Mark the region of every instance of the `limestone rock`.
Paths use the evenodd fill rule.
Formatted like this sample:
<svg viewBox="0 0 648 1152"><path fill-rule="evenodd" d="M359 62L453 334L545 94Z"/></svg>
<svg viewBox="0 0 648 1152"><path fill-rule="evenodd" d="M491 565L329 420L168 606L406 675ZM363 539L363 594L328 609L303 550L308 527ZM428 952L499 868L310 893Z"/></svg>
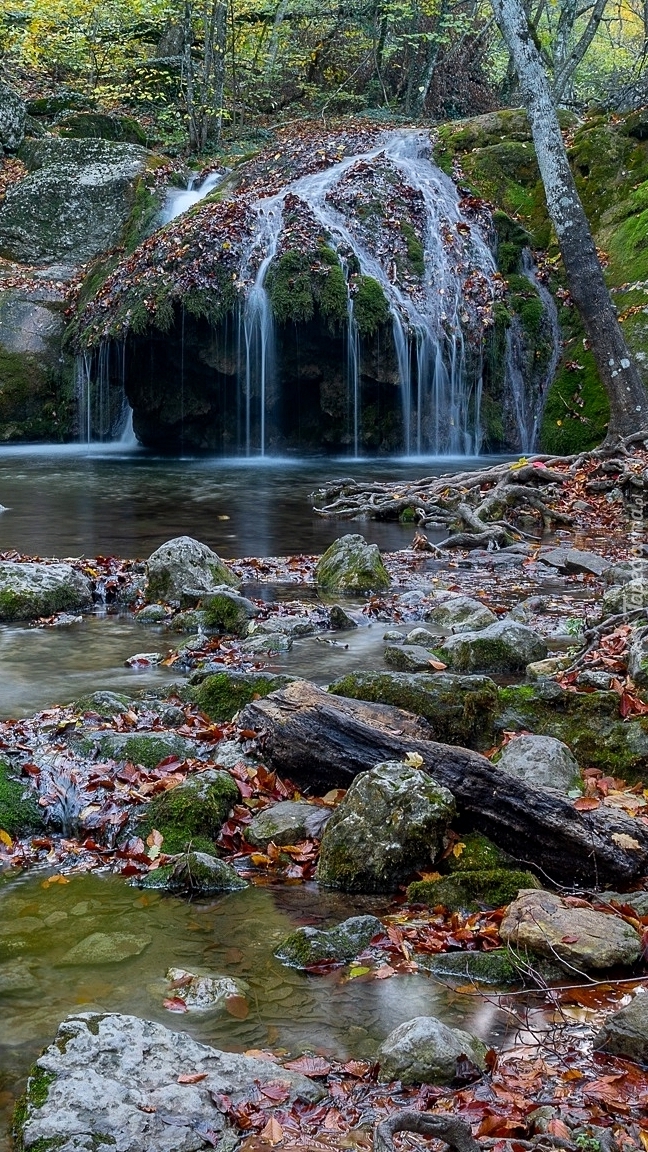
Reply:
<svg viewBox="0 0 648 1152"><path fill-rule="evenodd" d="M250 622L259 614L259 609L253 602L237 593L226 588L202 598L202 603L205 623L208 627L217 629L222 632L239 636L246 636Z"/></svg>
<svg viewBox="0 0 648 1152"><path fill-rule="evenodd" d="M92 589L88 579L70 565L63 563L46 564L40 563L16 563L4 561L0 563L0 620L8 621L35 618L52 615L58 612L88 608L92 603Z"/></svg>
<svg viewBox="0 0 648 1152"><path fill-rule="evenodd" d="M582 780L577 762L566 744L552 737L532 735L520 735L511 740L505 747L497 763L498 768L536 787L549 788L566 792L582 787Z"/></svg>
<svg viewBox="0 0 648 1152"><path fill-rule="evenodd" d="M435 634L423 627L416 627L405 636L404 642L408 645L421 646L425 648L433 648L439 644L440 640L439 635Z"/></svg>
<svg viewBox="0 0 648 1152"><path fill-rule="evenodd" d="M610 563L598 554L573 548L540 548L537 559L542 563L547 564L567 573L584 573L603 576L610 567Z"/></svg>
<svg viewBox="0 0 648 1152"><path fill-rule="evenodd" d="M272 614L262 621L257 621L250 626L251 634L263 633L270 634L282 633L292 638L297 638L312 635L315 631L315 625L309 616L296 614L286 615Z"/></svg>
<svg viewBox="0 0 648 1152"><path fill-rule="evenodd" d="M134 733L122 733L99 729L95 731L74 732L70 741L83 755L95 752L101 757L123 762L128 761L152 770L163 760L170 756L183 760L191 758L199 758L205 755L205 747L197 742L178 735L176 732L151 731L142 730Z"/></svg>
<svg viewBox="0 0 648 1152"><path fill-rule="evenodd" d="M149 601L162 600L179 600L195 592L195 600L208 593L217 592L222 584L237 588L241 582L209 547L186 535L168 541L153 552L147 563L147 577L146 596Z"/></svg>
<svg viewBox="0 0 648 1152"><path fill-rule="evenodd" d="M9 188L0 210L0 255L26 263L49 263L62 262L74 265L85 263L121 242L124 230L133 210L137 185L147 170L151 154L138 146L94 140L70 141L49 137L41 141L31 141L25 147L25 159L31 171L25 178Z"/></svg>
<svg viewBox="0 0 648 1152"><path fill-rule="evenodd" d="M631 635L628 653L628 662L627 666L629 675L638 686L643 687L648 686L648 638L641 629L634 629Z"/></svg>
<svg viewBox="0 0 648 1152"><path fill-rule="evenodd" d="M65 966L84 965L98 965L119 963L133 956L139 955L151 942L151 936L118 932L112 933L95 932L84 938L67 952L58 963Z"/></svg>
<svg viewBox="0 0 648 1152"><path fill-rule="evenodd" d="M354 592L359 593L385 590L391 585L391 579L382 561L378 547L374 544L368 544L364 537L358 534L347 534L333 543L319 560L315 572L316 581L321 590L333 592Z"/></svg>
<svg viewBox="0 0 648 1152"><path fill-rule="evenodd" d="M272 653L281 653L291 651L293 644L293 640L291 636L287 635L283 632L266 633L261 632L246 639L242 645L243 650L252 654L265 655Z"/></svg>
<svg viewBox="0 0 648 1152"><path fill-rule="evenodd" d="M480 631L465 633L450 637L439 649L440 658L454 670L461 672L481 671L502 673L523 671L530 662L546 659L548 652L546 642L532 629L509 619L502 619Z"/></svg>
<svg viewBox="0 0 648 1152"><path fill-rule="evenodd" d="M79 698L74 704L75 710L81 713L90 712L107 719L125 712L131 707L133 703L129 697L121 693L117 693L106 690L101 690Z"/></svg>
<svg viewBox="0 0 648 1152"><path fill-rule="evenodd" d="M337 962L348 962L365 949L373 937L384 931L381 922L374 915L352 917L333 928L326 930L309 927L298 928L282 941L274 954L286 965L301 969L326 961Z"/></svg>
<svg viewBox="0 0 648 1152"><path fill-rule="evenodd" d="M432 605L425 610L425 621L436 624L454 634L481 630L497 622L497 615L480 601L471 597L457 593L449 592L440 592L435 595Z"/></svg>
<svg viewBox="0 0 648 1152"><path fill-rule="evenodd" d="M397 671L415 673L427 671L431 673L435 670L430 662L438 660L430 649L414 644L388 644L384 651L384 659L386 664Z"/></svg>
<svg viewBox="0 0 648 1152"><path fill-rule="evenodd" d="M634 578L621 585L613 585L605 592L602 601L602 614L603 618L625 612L648 607L648 579Z"/></svg>
<svg viewBox="0 0 648 1152"><path fill-rule="evenodd" d="M226 1000L232 996L245 996L248 989L247 983L228 976L212 976L195 974L183 969L171 968L166 972L166 978L170 985L168 995L181 998L189 1011L202 1012L224 1009Z"/></svg>
<svg viewBox="0 0 648 1152"><path fill-rule="evenodd" d="M638 989L629 1004L608 1016L603 1025L594 1038L593 1045L595 1050L600 1050L644 1064L648 1063L648 992L644 989Z"/></svg>
<svg viewBox="0 0 648 1152"><path fill-rule="evenodd" d="M344 608L339 605L333 605L330 610L329 615L329 625L332 631L350 631L358 628L358 624L355 620Z"/></svg>
<svg viewBox="0 0 648 1152"><path fill-rule="evenodd" d="M137 623L152 625L163 623L167 620L168 614L163 605L157 604L148 604L138 611L135 617Z"/></svg>
<svg viewBox="0 0 648 1152"><path fill-rule="evenodd" d="M0 82L0 152L14 152L19 148L24 136L26 116L26 108L25 104L19 95L5 83Z"/></svg>
<svg viewBox="0 0 648 1152"><path fill-rule="evenodd" d="M438 784L427 773L401 763L387 761L356 777L326 826L322 840L317 876L320 883L348 891L370 892L393 891L410 872L428 867L441 850L445 833L455 811L454 800L450 792Z"/></svg>
<svg viewBox="0 0 648 1152"><path fill-rule="evenodd" d="M323 1096L323 1089L313 1081L264 1060L221 1051L193 1041L185 1032L174 1032L159 1024L116 1013L83 1013L69 1017L61 1024L55 1041L39 1058L27 1087L25 1113L21 1118L19 1138L26 1152L53 1145L61 1152L77 1152L81 1149L113 1144L121 1152L193 1152L211 1142L199 1134L203 1131L227 1132L224 1117L213 1107L212 1094L227 1094L237 1103L254 1084L283 1081L290 1085L290 1097L316 1102ZM204 1071L208 1076L194 1084L178 1083L179 1076Z"/></svg>
<svg viewBox="0 0 648 1152"><path fill-rule="evenodd" d="M251 823L245 831L245 838L254 846L265 846L271 841L280 846L295 844L304 839L321 838L323 830L331 815L332 809L304 802L292 801L284 801L273 805L255 814Z"/></svg>
<svg viewBox="0 0 648 1152"><path fill-rule="evenodd" d="M379 1048L377 1058L380 1069L380 1079L386 1081L399 1080L405 1084L419 1083L448 1084L455 1078L458 1058L464 1056L481 1069L485 1069L486 1046L475 1037L461 1030L448 1027L435 1017L420 1016L404 1023L392 1031Z"/></svg>
<svg viewBox="0 0 648 1152"><path fill-rule="evenodd" d="M638 959L641 951L640 935L630 925L616 917L590 909L568 907L557 895L543 891L523 891L510 907L500 927L500 935L505 942L518 949L525 949L550 958L558 958L585 970L602 970L617 965L631 965Z"/></svg>

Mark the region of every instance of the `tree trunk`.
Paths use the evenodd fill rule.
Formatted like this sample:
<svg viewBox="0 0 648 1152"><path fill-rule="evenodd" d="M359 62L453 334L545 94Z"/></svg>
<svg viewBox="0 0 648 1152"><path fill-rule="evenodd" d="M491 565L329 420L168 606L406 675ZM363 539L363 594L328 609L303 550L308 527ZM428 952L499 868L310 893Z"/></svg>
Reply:
<svg viewBox="0 0 648 1152"><path fill-rule="evenodd" d="M611 808L579 813L570 801L541 788L534 788L500 770L482 755L461 747L453 747L430 740L427 722L395 707L336 697L304 681L296 681L285 689L248 705L240 715L240 726L259 730L261 750L267 764L317 793L332 787L346 787L358 773L386 760L402 761L412 752L422 757L422 767L454 794L463 824L483 832L525 866L532 866L541 876L568 886L578 882L596 887L603 883L626 884L644 874L648 866L648 828ZM631 836L633 847L625 847L612 836Z"/></svg>
<svg viewBox="0 0 648 1152"><path fill-rule="evenodd" d="M549 213L554 225L564 262L571 294L583 321L600 376L609 396L611 415L608 436L630 434L648 425L648 399L636 367L631 358L606 285L591 233L569 165L549 85L540 57L531 37L521 0L491 0L495 17L509 49L517 72L522 96L529 118Z"/></svg>

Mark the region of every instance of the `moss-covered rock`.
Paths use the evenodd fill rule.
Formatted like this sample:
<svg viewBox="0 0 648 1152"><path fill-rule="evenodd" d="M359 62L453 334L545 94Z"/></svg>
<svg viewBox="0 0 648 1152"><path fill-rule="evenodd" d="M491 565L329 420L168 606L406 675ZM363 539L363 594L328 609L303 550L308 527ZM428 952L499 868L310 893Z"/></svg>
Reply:
<svg viewBox="0 0 648 1152"><path fill-rule="evenodd" d="M89 579L68 564L16 563L4 561L0 563L0 620L8 621L37 618L63 611L77 610L90 607L92 600L92 591Z"/></svg>
<svg viewBox="0 0 648 1152"><path fill-rule="evenodd" d="M255 814L250 825L246 829L244 834L247 841L256 846L265 846L271 841L279 846L294 845L306 839L319 839L331 814L330 808L301 801L284 801L268 807Z"/></svg>
<svg viewBox="0 0 648 1152"><path fill-rule="evenodd" d="M147 574L146 597L148 601L169 600L180 600L184 607L192 606L186 601L193 600L194 604L205 595L219 591L223 586L238 587L241 581L210 547L183 535L168 541L153 552L147 562Z"/></svg>
<svg viewBox="0 0 648 1152"><path fill-rule="evenodd" d="M187 779L183 784L154 798L147 807L138 828L139 833L145 838L154 828L163 835L163 850L168 853L185 852L189 847L213 849L213 844L232 807L240 797L239 791L232 777L226 771L208 770Z"/></svg>
<svg viewBox="0 0 648 1152"><path fill-rule="evenodd" d="M203 712L212 719L218 721L229 720L247 704L282 688L292 681L292 677L281 675L277 676L260 672L221 671L206 677L195 687L191 689L192 696Z"/></svg>
<svg viewBox="0 0 648 1152"><path fill-rule="evenodd" d="M3 82L0 85L0 156L3 151L14 152L19 148L24 136L26 116L26 107L24 101L16 91L8 85Z"/></svg>
<svg viewBox="0 0 648 1152"><path fill-rule="evenodd" d="M251 620L259 614L259 608L246 598L233 592L223 590L204 597L202 602L205 624L209 627L230 635L245 636Z"/></svg>
<svg viewBox="0 0 648 1152"><path fill-rule="evenodd" d="M171 756L183 760L199 756L204 750L198 743L172 732L140 732L133 734L102 730L97 732L81 732L72 736L72 742L78 747L80 752L87 755L94 752L101 757L140 765L149 770L153 769L163 760Z"/></svg>
<svg viewBox="0 0 648 1152"><path fill-rule="evenodd" d="M441 627L454 634L472 631L478 631L496 623L498 618L494 612L481 602L472 597L452 592L440 592L435 596L430 604L425 607L424 619Z"/></svg>
<svg viewBox="0 0 648 1152"><path fill-rule="evenodd" d="M377 1054L380 1071L379 1076L382 1081L399 1080L402 1084L422 1083L449 1084L455 1079L457 1071L457 1061L461 1056L466 1057L479 1068L485 1069L486 1046L475 1037L463 1031L449 1027L436 1018L419 1016L400 1025L382 1043Z"/></svg>
<svg viewBox="0 0 648 1152"><path fill-rule="evenodd" d="M304 969L326 961L343 963L352 959L367 946L372 938L383 931L382 924L374 915L352 917L333 928L326 930L307 927L298 928L286 937L275 951L275 956L288 966Z"/></svg>
<svg viewBox="0 0 648 1152"><path fill-rule="evenodd" d="M368 338L374 336L382 326L387 324L390 318L389 305L379 282L370 276L357 275L352 279L351 286L353 297L353 315L361 337Z"/></svg>
<svg viewBox="0 0 648 1152"><path fill-rule="evenodd" d="M272 263L267 275L265 285L268 292L275 317L279 323L305 323L312 319L317 311L332 324L342 324L346 321L348 306L348 291L345 277L336 252L323 242L315 249L307 252L292 248L286 251Z"/></svg>
<svg viewBox="0 0 648 1152"><path fill-rule="evenodd" d="M315 576L318 585L323 591L360 593L385 590L391 585L391 579L382 561L377 544L369 545L364 537L358 534L347 534L334 542L321 557L316 567Z"/></svg>
<svg viewBox="0 0 648 1152"><path fill-rule="evenodd" d="M548 653L547 646L543 638L531 629L510 619L502 619L478 632L464 633L448 638L438 650L439 657L456 672L468 672L481 671L499 673L522 672L528 663L546 658Z"/></svg>
<svg viewBox="0 0 648 1152"><path fill-rule="evenodd" d="M174 892L198 895L207 895L217 892L239 890L247 887L247 882L239 876L235 869L210 853L193 850L185 852L172 868L169 876L164 885L167 890Z"/></svg>
<svg viewBox="0 0 648 1152"><path fill-rule="evenodd" d="M19 780L6 762L0 760L0 828L12 837L21 836L30 831L39 831L44 827L43 810L38 804L36 795L29 785Z"/></svg>
<svg viewBox="0 0 648 1152"><path fill-rule="evenodd" d="M493 741L493 721L498 705L498 695L495 683L486 676L458 676L446 673L438 673L434 675L385 672L353 672L333 682L328 690L336 695L399 707L423 717L430 723L432 730L431 738L440 742L475 748L489 747Z"/></svg>
<svg viewBox="0 0 648 1152"><path fill-rule="evenodd" d="M91 693L80 698L74 702L75 711L81 713L90 712L107 719L127 711L132 705L132 700L124 694L104 690Z"/></svg>
<svg viewBox="0 0 648 1152"><path fill-rule="evenodd" d="M431 907L444 906L450 911L475 911L481 908L498 908L515 900L519 891L540 886L534 876L526 871L503 868L484 871L458 871L451 875L432 881L417 881L409 885L407 892L408 902L425 904Z"/></svg>
<svg viewBox="0 0 648 1152"><path fill-rule="evenodd" d="M434 975L449 981L464 985L469 982L479 985L502 987L514 987L523 983L522 972L515 964L512 953L504 949L496 949L488 952L463 951L443 953L432 955L417 955L416 959L420 966Z"/></svg>
<svg viewBox="0 0 648 1152"><path fill-rule="evenodd" d="M411 872L428 868L442 848L445 834L455 811L454 800L450 792L426 773L398 762L386 762L356 776L345 796L330 818L323 835L316 876L320 883L347 891L366 892L394 891Z"/></svg>
<svg viewBox="0 0 648 1152"><path fill-rule="evenodd" d="M135 118L89 111L91 112L75 112L57 121L57 128L59 136L69 139L101 139L139 145L146 148L148 141L147 134Z"/></svg>
<svg viewBox="0 0 648 1152"><path fill-rule="evenodd" d="M443 860L439 866L445 872L453 873L458 872L481 872L499 870L516 867L512 857L494 844L484 835L472 832L462 836L460 841L456 843L453 850Z"/></svg>

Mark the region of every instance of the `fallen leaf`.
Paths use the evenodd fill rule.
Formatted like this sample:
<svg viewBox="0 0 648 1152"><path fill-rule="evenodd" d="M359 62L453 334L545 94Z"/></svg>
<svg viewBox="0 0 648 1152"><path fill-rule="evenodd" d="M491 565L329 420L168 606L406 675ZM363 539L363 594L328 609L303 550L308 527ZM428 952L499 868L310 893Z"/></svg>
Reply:
<svg viewBox="0 0 648 1152"><path fill-rule="evenodd" d="M408 767L419 768L424 764L423 758L421 755L415 752L408 752L405 758L404 762Z"/></svg>
<svg viewBox="0 0 648 1152"><path fill-rule="evenodd" d="M179 997L172 997L164 1000L163 1003L163 1007L168 1010L174 1012L187 1012L188 1010L185 1001Z"/></svg>
<svg viewBox="0 0 648 1152"><path fill-rule="evenodd" d="M236 1019L242 1020L246 1019L249 1013L249 1005L245 997L240 995L231 995L225 998L225 1008L227 1013Z"/></svg>
<svg viewBox="0 0 648 1152"><path fill-rule="evenodd" d="M177 1078L177 1082L180 1084L194 1084L204 1080L209 1073L203 1072L180 1074Z"/></svg>
<svg viewBox="0 0 648 1152"><path fill-rule="evenodd" d="M261 1138L273 1145L280 1143L284 1137L284 1133L282 1128L278 1121L272 1116L263 1129L260 1134Z"/></svg>
<svg viewBox="0 0 648 1152"><path fill-rule="evenodd" d="M287 1062L282 1066L289 1070L294 1071L312 1077L327 1076L331 1071L331 1065L328 1061L321 1057L304 1055L294 1060Z"/></svg>

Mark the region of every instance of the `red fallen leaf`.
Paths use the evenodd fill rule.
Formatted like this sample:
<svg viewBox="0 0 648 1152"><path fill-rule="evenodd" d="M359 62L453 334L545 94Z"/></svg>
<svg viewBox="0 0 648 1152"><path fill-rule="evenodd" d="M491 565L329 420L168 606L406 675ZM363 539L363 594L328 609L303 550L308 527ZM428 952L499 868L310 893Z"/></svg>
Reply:
<svg viewBox="0 0 648 1152"><path fill-rule="evenodd" d="M551 1135L570 1141L572 1138L572 1134L570 1130L564 1122L558 1118L553 1118L548 1122L547 1130Z"/></svg>
<svg viewBox="0 0 648 1152"><path fill-rule="evenodd" d="M27 763L22 765L22 771L28 775L35 777L40 776L40 768L36 765L32 763Z"/></svg>
<svg viewBox="0 0 648 1152"><path fill-rule="evenodd" d="M225 1008L228 1014L236 1019L242 1020L246 1019L249 1013L249 1005L245 997L240 995L232 995L225 998Z"/></svg>
<svg viewBox="0 0 648 1152"><path fill-rule="evenodd" d="M567 944L577 943L579 940L579 936L564 936L560 941Z"/></svg>
<svg viewBox="0 0 648 1152"><path fill-rule="evenodd" d="M163 1007L172 1012L187 1012L188 1010L185 1001L179 997L173 997L163 1000Z"/></svg>
<svg viewBox="0 0 648 1152"><path fill-rule="evenodd" d="M278 1121L272 1116L261 1132L260 1137L272 1145L280 1143L284 1137L284 1133L282 1128Z"/></svg>
<svg viewBox="0 0 648 1152"><path fill-rule="evenodd" d="M344 1071L349 1075L360 1078L366 1075L371 1066L368 1062L356 1060L351 1060L344 1065Z"/></svg>
<svg viewBox="0 0 648 1152"><path fill-rule="evenodd" d="M205 1079L209 1073L203 1072L180 1074L177 1078L177 1082L180 1084L195 1084Z"/></svg>
<svg viewBox="0 0 648 1152"><path fill-rule="evenodd" d="M284 1063L282 1066L288 1070L297 1072L312 1077L326 1076L331 1072L332 1066L328 1061L321 1057L304 1055L292 1061Z"/></svg>
<svg viewBox="0 0 648 1152"><path fill-rule="evenodd" d="M579 811L585 811L594 810L600 807L600 800L594 797L582 797L574 801L574 808Z"/></svg>
<svg viewBox="0 0 648 1152"><path fill-rule="evenodd" d="M283 1103L288 1100L290 1093L290 1085L283 1081L275 1081L265 1084L258 1084L259 1089L262 1094L275 1103Z"/></svg>

